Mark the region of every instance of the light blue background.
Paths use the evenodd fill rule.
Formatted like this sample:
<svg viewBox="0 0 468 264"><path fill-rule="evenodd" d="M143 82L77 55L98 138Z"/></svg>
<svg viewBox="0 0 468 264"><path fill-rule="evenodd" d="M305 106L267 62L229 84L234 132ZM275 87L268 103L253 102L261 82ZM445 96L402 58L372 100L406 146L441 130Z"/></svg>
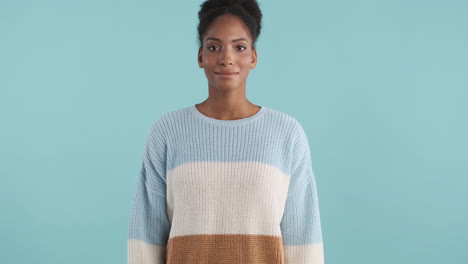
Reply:
<svg viewBox="0 0 468 264"><path fill-rule="evenodd" d="M467 263L468 219L468 1L455 0L265 1L260 3L264 15L263 30L258 41L259 62L248 78L247 96L250 101L288 113L301 121L309 138L319 193L326 264ZM164 113L203 101L207 96L206 76L196 63L197 46L196 37L197 12L201 1L16 1L0 0L0 161L1 188L0 247L1 263L126 263L126 243L132 195L141 162L144 141L154 121Z"/></svg>

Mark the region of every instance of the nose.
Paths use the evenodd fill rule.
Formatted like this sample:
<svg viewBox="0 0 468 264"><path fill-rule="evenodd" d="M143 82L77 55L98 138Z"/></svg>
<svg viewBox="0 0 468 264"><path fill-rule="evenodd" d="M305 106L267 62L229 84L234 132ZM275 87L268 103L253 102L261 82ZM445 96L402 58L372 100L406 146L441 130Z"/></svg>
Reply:
<svg viewBox="0 0 468 264"><path fill-rule="evenodd" d="M221 52L220 51L219 61L221 65L232 65L233 63L233 52L230 48L226 47L227 48L223 48Z"/></svg>

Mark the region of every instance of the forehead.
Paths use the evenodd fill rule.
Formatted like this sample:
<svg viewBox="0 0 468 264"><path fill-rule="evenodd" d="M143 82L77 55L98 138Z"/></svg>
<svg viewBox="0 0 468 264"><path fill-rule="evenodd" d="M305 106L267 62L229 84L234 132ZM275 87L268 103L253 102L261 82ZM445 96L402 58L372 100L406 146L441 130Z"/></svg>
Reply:
<svg viewBox="0 0 468 264"><path fill-rule="evenodd" d="M231 41L231 40L243 38L250 42L251 39L249 29L239 17L230 14L226 14L218 17L209 25L205 34L204 39L205 41L209 38L214 38L219 40L217 41Z"/></svg>

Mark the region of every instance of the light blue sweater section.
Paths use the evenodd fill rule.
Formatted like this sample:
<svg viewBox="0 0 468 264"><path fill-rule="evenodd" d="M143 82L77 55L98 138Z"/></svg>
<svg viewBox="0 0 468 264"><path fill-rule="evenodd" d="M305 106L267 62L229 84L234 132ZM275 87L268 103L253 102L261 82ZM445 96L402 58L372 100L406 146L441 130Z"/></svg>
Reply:
<svg viewBox="0 0 468 264"><path fill-rule="evenodd" d="M182 164L195 161L226 162L252 161L270 164L290 176L290 181L284 213L281 223L283 245L302 245L322 242L322 235L316 182L312 167L309 143L304 129L296 119L285 113L264 106L255 114L246 118L234 120L222 120L211 118L199 112L195 105L165 113L155 121L145 142L141 169L137 179L133 200L133 207L129 227L129 239L137 239L153 245L166 246L171 226L167 218L166 189L167 172Z"/></svg>

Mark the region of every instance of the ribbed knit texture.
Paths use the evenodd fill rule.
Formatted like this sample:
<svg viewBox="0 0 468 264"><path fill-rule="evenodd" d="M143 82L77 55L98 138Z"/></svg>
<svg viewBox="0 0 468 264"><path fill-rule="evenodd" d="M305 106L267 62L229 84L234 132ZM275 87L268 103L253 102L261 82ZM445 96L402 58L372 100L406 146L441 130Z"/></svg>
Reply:
<svg viewBox="0 0 468 264"><path fill-rule="evenodd" d="M136 182L129 228L128 264L199 263L214 264L227 263L232 264L323 264L324 258L317 190L308 141L304 129L296 119L289 115L264 106L255 114L246 118L234 120L219 120L204 115L194 105L161 115L154 124L146 140L141 169Z"/></svg>

